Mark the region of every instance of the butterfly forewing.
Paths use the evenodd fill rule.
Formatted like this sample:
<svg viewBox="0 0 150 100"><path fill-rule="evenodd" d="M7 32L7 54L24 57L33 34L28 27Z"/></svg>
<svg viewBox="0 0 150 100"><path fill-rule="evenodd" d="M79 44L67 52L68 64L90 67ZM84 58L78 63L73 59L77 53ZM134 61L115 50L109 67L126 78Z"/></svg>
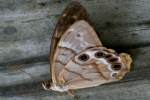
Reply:
<svg viewBox="0 0 150 100"><path fill-rule="evenodd" d="M58 22L57 22L52 38L51 46L50 55L50 60L53 59L53 55L55 54L55 51L57 47L57 44L61 37L70 26L75 22L79 20L84 20L90 23L88 14L87 13L84 7L80 5L81 4L77 2L73 2L69 4L67 8L66 6L66 8L61 15Z"/></svg>

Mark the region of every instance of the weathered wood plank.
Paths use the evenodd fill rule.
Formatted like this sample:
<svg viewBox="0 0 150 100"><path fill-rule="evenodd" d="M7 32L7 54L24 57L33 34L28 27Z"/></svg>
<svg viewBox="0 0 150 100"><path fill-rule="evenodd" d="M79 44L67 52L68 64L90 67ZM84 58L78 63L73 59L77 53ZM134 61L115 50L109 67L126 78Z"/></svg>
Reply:
<svg viewBox="0 0 150 100"><path fill-rule="evenodd" d="M36 84L32 84L19 86L9 87L1 89L2 92L3 90L3 93L1 93L0 99L3 100L3 97L4 99L5 100L25 100L23 99L30 100L47 100L51 99L56 100L99 100L99 98L106 100L119 100L148 100L150 97L150 81L146 80L139 80L137 81L133 81L121 83L110 85L111 84L107 84L97 87L91 88L79 90L76 91L75 96L76 94L75 98L72 97L66 94L58 93L57 93L53 91L46 91L42 90L41 86ZM4 97L5 96L5 99Z"/></svg>
<svg viewBox="0 0 150 100"><path fill-rule="evenodd" d="M136 0L132 1L134 0L129 1L129 0L124 1L120 0L115 0L111 1L107 0L83 0L81 1L80 1L87 9L91 14L91 15L95 21L100 21L101 23L99 24L103 25L105 21L111 20L114 22L120 22L133 23L137 22L149 21L150 14L149 10L150 6L149 8L150 1L148 0L141 0L143 1ZM35 15L36 18L43 15L43 17L46 17L46 14L43 14L43 12L49 10L50 11L49 14L55 16L55 15L59 15L66 6L70 1L71 0L13 0L9 1L1 0L0 7L1 8L0 12L1 16L0 18L4 18L4 19L0 21L6 21L11 19L11 17L13 21L16 18L21 17L19 18L21 21L28 17ZM15 16L15 14L22 14L22 16ZM36 16L34 12L38 12L39 12ZM40 9L42 12L40 12L39 13ZM96 16L97 18L97 19L95 18ZM25 15L28 14L30 15Z"/></svg>
<svg viewBox="0 0 150 100"><path fill-rule="evenodd" d="M69 96L60 94L52 91L48 92L43 90L40 84L40 81L50 78L49 70L48 58L51 36L55 25L57 21L59 16L70 0L10 0L8 1L4 0L0 0L0 100L47 100L51 99L56 100L69 100L73 99L86 100L97 100L100 98L106 100L148 100L150 97L150 52L150 26L150 0L144 0L141 1L137 0L112 0L114 1L106 0L82 0L81 2L87 9L93 22L93 24L98 32L101 33L100 37L104 45L109 47L118 48L116 49L124 48L130 53L134 60L132 69L130 73L122 80L118 82L108 84L93 88L77 90L77 97L73 98Z"/></svg>
<svg viewBox="0 0 150 100"><path fill-rule="evenodd" d="M2 67L6 69L0 71L0 80L4 80L2 81L0 81L0 87L12 86L22 84L35 82L39 82L46 79L50 79L50 74L48 69L49 69L48 59L47 61L45 58L45 62L39 62L31 64L27 64L19 65L18 66L13 64L10 64ZM121 83L124 82L134 81L141 80L146 80L146 79L150 81L150 61L150 55L149 50L150 52L150 47L144 47L146 48L142 48L132 49L127 52L131 52L130 53L133 58L133 62L134 60L132 67L133 65L131 72L126 76L124 80L120 81Z"/></svg>
<svg viewBox="0 0 150 100"><path fill-rule="evenodd" d="M68 3L68 1L54 2L50 0L42 1L37 0L31 1L19 1L17 0L8 2L4 0L2 0L0 14L0 20L1 24L0 25L0 63L10 62L21 59L27 59L32 57L39 56L47 55L49 52L50 38L59 15ZM81 3L85 6L90 14L92 20L95 27L98 32L101 32L100 37L105 45L109 47L116 47L129 48L141 46L146 46L150 45L150 33L149 35L150 30L149 25L150 11L149 7L150 1L148 0L136 1L123 1L123 2L116 0L110 1L100 0L102 1L96 0L83 0ZM41 2L46 4L44 6L40 6ZM14 5L18 5L15 8Z"/></svg>

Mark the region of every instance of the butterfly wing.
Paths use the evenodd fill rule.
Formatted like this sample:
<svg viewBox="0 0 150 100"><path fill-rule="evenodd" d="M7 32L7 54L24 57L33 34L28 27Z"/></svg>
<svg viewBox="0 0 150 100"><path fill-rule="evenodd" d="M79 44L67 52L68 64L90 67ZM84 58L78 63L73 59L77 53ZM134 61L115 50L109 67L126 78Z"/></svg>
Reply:
<svg viewBox="0 0 150 100"><path fill-rule="evenodd" d="M92 48L99 48L103 49L102 44L93 28L92 27L90 23L88 15L85 9L77 2L73 2L66 8L60 18L60 19L57 24L52 38L50 55L50 59L52 78L52 86L48 85L49 81L43 86L46 87L51 87L47 89L50 89L62 92L71 89L76 89L89 87L98 86L98 85L110 82L117 80L113 78L115 76L120 78L124 76L129 70L130 65L132 61L131 57L127 54L124 54L115 56L117 59L115 63L118 64L118 62L122 65L117 65L113 65L115 59L108 59L110 55L109 54L109 52L112 56L114 54L114 50L110 49L105 49L108 53L109 56L102 57L103 59L101 60L93 58L92 58L91 62L83 64L80 64L75 62L75 58L79 56L80 54L81 53ZM112 71L111 66L120 67L121 66L122 69L116 73L116 72L117 71ZM95 57L95 53L93 56L93 50L90 55L90 53L89 53L88 57ZM86 59L86 57L82 55L81 59ZM113 61L113 62L108 62L110 61L108 60ZM114 76L113 75L114 72L115 72ZM117 60L120 59L122 60Z"/></svg>
<svg viewBox="0 0 150 100"><path fill-rule="evenodd" d="M77 2L73 2L69 4L63 12L59 19L59 20L55 28L54 33L52 37L51 45L50 54L50 60L54 58L53 57L55 53L55 51L57 47L58 41L59 41L61 37L70 26L78 20L84 20L90 23L89 18L89 16L83 6L79 5L81 4ZM52 63L51 60L50 62Z"/></svg>
<svg viewBox="0 0 150 100"><path fill-rule="evenodd" d="M64 11L59 20L57 24L52 38L50 54L50 59L51 67L52 79L53 83L58 83L57 76L59 72L76 53L81 51L82 50L91 46L97 46L102 45L100 41L99 41L95 32L93 29L92 27L91 29L89 18L87 13L83 6L82 6L77 2L72 2ZM85 44L87 43L83 41L87 41L86 40L90 40L91 41L90 44ZM85 40L82 40L82 37L83 39L85 35ZM74 47L74 50L70 49L70 48ZM74 31L71 30L73 29ZM95 39L97 40L92 40Z"/></svg>
<svg viewBox="0 0 150 100"><path fill-rule="evenodd" d="M129 73L131 63L132 61L131 57L128 54L122 53L118 55L116 52L106 48L102 47L91 47L93 48L86 49L81 52L73 57L61 71L59 74L58 78L59 80L63 80L64 83L62 83L68 87L68 89L76 89L92 87L107 83L117 81L123 78L128 71Z"/></svg>
<svg viewBox="0 0 150 100"><path fill-rule="evenodd" d="M83 20L81 20L76 22L71 26L70 26L68 30L64 33L59 42L57 46L57 47L53 60L54 64L53 62L54 69L53 70L55 73L55 78L57 82L56 83L60 80L57 79L57 76L59 76L60 71L64 68L69 61L76 55L82 51L91 47L101 46L101 43L92 27L85 21Z"/></svg>

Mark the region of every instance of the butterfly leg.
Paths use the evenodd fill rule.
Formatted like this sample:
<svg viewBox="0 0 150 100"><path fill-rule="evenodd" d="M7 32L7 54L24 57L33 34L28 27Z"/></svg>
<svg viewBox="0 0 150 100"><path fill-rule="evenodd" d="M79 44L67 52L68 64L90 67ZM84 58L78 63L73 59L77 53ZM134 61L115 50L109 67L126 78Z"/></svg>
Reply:
<svg viewBox="0 0 150 100"><path fill-rule="evenodd" d="M75 97L75 95L74 90L68 90L68 92L67 92L69 96Z"/></svg>
<svg viewBox="0 0 150 100"><path fill-rule="evenodd" d="M69 93L67 94L75 99L73 100L79 100L79 96L75 94L75 90L70 90L66 93Z"/></svg>

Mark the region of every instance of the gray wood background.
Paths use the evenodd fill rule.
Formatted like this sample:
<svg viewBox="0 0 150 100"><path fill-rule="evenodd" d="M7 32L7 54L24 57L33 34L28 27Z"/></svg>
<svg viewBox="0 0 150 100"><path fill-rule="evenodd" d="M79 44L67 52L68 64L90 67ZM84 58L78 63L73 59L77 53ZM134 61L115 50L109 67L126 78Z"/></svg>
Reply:
<svg viewBox="0 0 150 100"><path fill-rule="evenodd" d="M71 0L0 0L0 100L150 100L150 0L79 0L85 7L89 13L92 21L97 32L98 32L103 44L107 47L116 49L120 52L125 52L130 53L134 60L131 72L122 80L118 82L112 83L107 84L92 88L77 90L74 98L64 94L51 91L44 91L39 83L43 80L46 80L50 78L49 65L48 58L51 36L59 16L63 10L66 6Z"/></svg>

